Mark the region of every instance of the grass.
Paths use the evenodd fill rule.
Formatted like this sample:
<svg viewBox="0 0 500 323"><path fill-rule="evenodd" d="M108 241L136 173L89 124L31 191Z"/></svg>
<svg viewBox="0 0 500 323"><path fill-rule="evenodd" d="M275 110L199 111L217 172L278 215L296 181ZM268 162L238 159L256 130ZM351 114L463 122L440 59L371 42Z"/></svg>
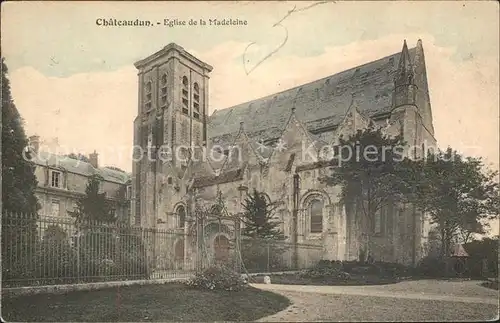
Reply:
<svg viewBox="0 0 500 323"><path fill-rule="evenodd" d="M284 274L280 275L271 275L270 278L272 284L299 285L318 285L341 286L350 286L373 285L393 284L399 282L399 280L395 278L385 278L375 275L351 275L351 279L347 280L337 279L333 277L310 278L306 277L301 277L295 274ZM263 283L263 276L258 276L253 278L256 283Z"/></svg>
<svg viewBox="0 0 500 323"><path fill-rule="evenodd" d="M190 288L182 284L165 284L161 285L139 285L88 291L71 292L64 294L44 294L24 296L8 299L2 299L2 316L5 321L27 322L31 321L58 322L69 322L74 321L97 322L115 321L122 322L169 321L253 321L262 317L276 313L290 305L290 301L283 296L249 287L237 292L221 291L202 291Z"/></svg>
<svg viewBox="0 0 500 323"><path fill-rule="evenodd" d="M489 279L481 284L481 286L495 290L499 290L499 285L498 278L494 279Z"/></svg>

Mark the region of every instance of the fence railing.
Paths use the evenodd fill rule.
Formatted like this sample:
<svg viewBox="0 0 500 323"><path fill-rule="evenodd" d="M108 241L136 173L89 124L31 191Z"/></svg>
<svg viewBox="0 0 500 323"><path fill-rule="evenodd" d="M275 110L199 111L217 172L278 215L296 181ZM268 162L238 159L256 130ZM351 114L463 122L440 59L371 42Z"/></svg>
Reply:
<svg viewBox="0 0 500 323"><path fill-rule="evenodd" d="M2 287L8 287L82 283L91 282L172 278L186 278L214 264L225 264L240 272L270 272L294 270L311 267L321 259L322 249L319 245L296 244L282 241L237 238L235 233L205 232L197 233L191 230L178 229L140 228L121 224L91 223L76 225L74 218L47 217L3 212L2 217Z"/></svg>

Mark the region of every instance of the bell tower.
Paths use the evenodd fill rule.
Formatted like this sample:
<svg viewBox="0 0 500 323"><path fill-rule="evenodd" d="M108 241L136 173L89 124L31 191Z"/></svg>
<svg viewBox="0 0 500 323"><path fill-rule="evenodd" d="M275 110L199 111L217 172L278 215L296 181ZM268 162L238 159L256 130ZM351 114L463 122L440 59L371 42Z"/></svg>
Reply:
<svg viewBox="0 0 500 323"><path fill-rule="evenodd" d="M171 43L159 51L134 64L138 71L138 114L134 122L133 200L134 222L138 225L154 226L156 222L156 201L158 176L162 169L163 163L170 163L182 174L188 163L188 149L193 146L201 146L205 144L207 139L207 131L206 122L208 111L208 92L209 74L213 68L190 54L179 45Z"/></svg>

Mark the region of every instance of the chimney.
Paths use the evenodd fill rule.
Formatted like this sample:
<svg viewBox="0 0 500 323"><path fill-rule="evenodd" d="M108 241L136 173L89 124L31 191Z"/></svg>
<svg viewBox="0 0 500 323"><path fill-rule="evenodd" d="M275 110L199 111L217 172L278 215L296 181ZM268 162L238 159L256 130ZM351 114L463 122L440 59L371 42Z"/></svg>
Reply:
<svg viewBox="0 0 500 323"><path fill-rule="evenodd" d="M34 135L29 137L29 143L30 149L35 155L38 154L39 150L40 142L40 138L38 135Z"/></svg>
<svg viewBox="0 0 500 323"><path fill-rule="evenodd" d="M98 154L94 149L94 152L90 154L89 155L89 159L90 163L93 167L97 169L98 167Z"/></svg>

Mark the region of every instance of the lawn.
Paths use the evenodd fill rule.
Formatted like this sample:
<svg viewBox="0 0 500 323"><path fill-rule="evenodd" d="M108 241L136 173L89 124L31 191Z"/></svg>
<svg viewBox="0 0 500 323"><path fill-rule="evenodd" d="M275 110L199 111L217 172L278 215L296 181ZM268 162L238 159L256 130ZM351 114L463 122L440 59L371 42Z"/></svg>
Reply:
<svg viewBox="0 0 500 323"><path fill-rule="evenodd" d="M351 278L347 280L343 279L339 279L332 277L311 278L307 277L301 277L296 274L283 274L281 275L270 275L272 285L273 284L302 285L319 285L342 286L376 285L393 284L401 281L396 278L382 277L375 275L351 275ZM256 276L252 282L259 283L263 283L264 279L263 276Z"/></svg>
<svg viewBox="0 0 500 323"><path fill-rule="evenodd" d="M45 294L26 296L8 299L2 299L2 316L4 320L21 322L34 321L57 322L68 322L75 321L98 322L114 321L123 322L166 321L252 321L275 313L289 306L290 302L286 297L250 287L238 292L220 291L201 291L186 287L182 284L164 284L162 285L139 285L88 291L71 292L64 294Z"/></svg>

